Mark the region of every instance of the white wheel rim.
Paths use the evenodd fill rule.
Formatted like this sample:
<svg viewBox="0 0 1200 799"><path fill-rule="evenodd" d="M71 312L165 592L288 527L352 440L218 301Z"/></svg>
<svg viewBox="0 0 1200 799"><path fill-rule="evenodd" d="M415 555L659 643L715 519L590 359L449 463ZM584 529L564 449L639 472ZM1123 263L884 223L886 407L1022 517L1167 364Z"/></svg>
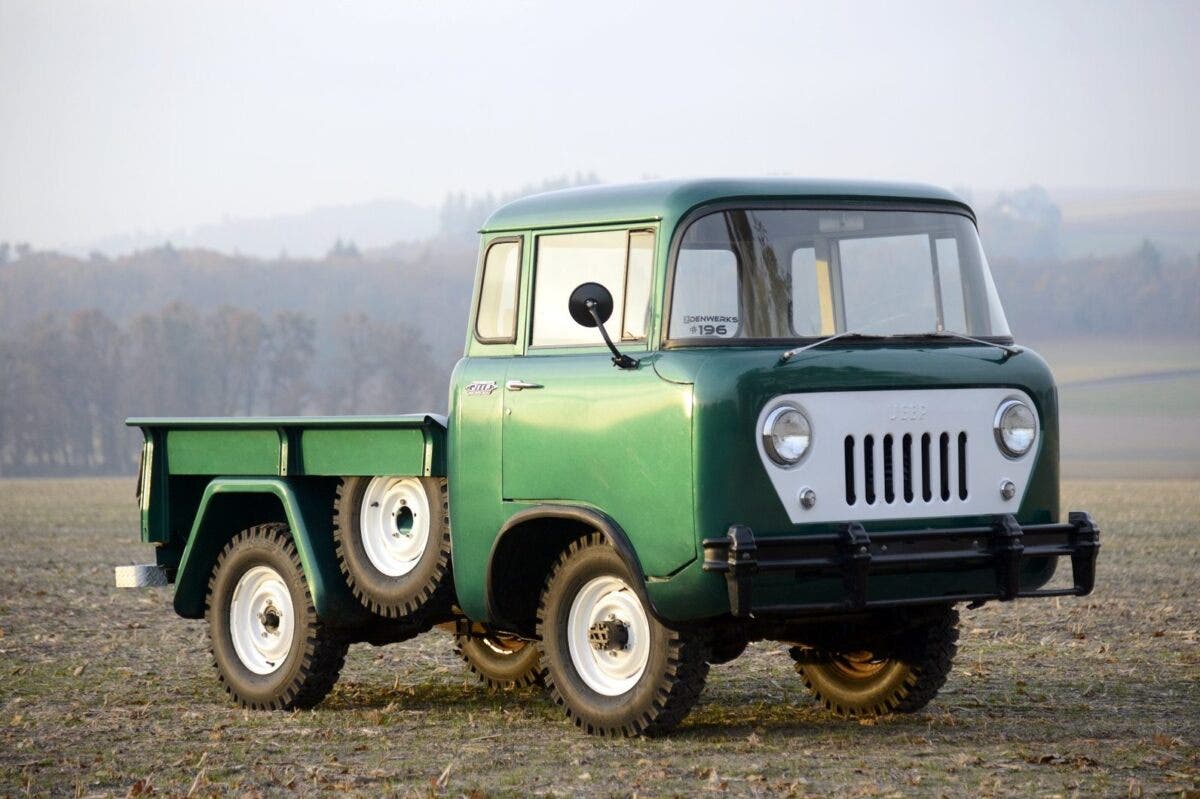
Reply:
<svg viewBox="0 0 1200 799"><path fill-rule="evenodd" d="M568 647L573 665L584 683L597 693L608 696L618 696L627 692L637 684L646 669L650 651L650 627L645 611L635 592L622 579L612 576L597 577L585 584L572 601L567 624ZM602 650L594 648L589 639L589 631L592 626L607 621L617 621L626 627L627 642L620 649Z"/></svg>
<svg viewBox="0 0 1200 799"><path fill-rule="evenodd" d="M415 568L428 545L431 515L428 499L419 480L412 478L376 477L370 481L364 492L359 515L360 534L365 552L372 565L384 575L395 577L406 575Z"/></svg>
<svg viewBox="0 0 1200 799"><path fill-rule="evenodd" d="M261 675L270 674L280 668L290 652L295 632L295 619L291 595L281 575L269 566L255 566L242 575L234 589L229 610L230 632L233 645L238 658L250 671Z"/></svg>

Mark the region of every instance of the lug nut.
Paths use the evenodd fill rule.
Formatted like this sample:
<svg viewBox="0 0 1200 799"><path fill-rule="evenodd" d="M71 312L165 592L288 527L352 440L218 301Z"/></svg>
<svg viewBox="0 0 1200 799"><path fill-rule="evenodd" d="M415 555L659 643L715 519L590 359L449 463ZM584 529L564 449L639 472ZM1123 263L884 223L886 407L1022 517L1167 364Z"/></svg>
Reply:
<svg viewBox="0 0 1200 799"><path fill-rule="evenodd" d="M1000 487L1000 494L1003 500L1007 501L1013 499L1016 493L1016 485L1010 480L1002 480Z"/></svg>
<svg viewBox="0 0 1200 799"><path fill-rule="evenodd" d="M813 508L815 506L817 499L815 491L809 487L806 487L800 490L799 499L800 505L806 510Z"/></svg>

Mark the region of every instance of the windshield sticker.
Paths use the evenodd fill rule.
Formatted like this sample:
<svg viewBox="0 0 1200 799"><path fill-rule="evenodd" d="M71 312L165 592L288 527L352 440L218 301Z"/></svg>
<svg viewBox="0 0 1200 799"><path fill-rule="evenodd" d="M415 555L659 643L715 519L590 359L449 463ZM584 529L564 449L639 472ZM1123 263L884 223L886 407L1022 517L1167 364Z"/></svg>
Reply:
<svg viewBox="0 0 1200 799"><path fill-rule="evenodd" d="M722 315L683 315L683 321L692 336L708 336L712 335L723 336L730 335L731 329L736 329L739 323L739 317Z"/></svg>

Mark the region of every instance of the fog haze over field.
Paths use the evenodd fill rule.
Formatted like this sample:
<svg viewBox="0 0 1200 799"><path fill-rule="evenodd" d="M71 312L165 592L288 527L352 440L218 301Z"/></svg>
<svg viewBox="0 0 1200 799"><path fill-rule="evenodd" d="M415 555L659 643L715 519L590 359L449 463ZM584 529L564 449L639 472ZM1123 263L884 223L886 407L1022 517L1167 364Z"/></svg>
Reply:
<svg viewBox="0 0 1200 799"><path fill-rule="evenodd" d="M789 175L912 180L953 187L972 203L1016 340L1047 352L1063 388L1064 454L1070 475L1200 475L1200 2L835 3L489 4L79 2L0 0L0 475L126 474L136 464L139 438L119 425L124 416L379 413L445 409L447 378L462 349L480 224L497 204L515 196L562 186L690 175Z"/></svg>
<svg viewBox="0 0 1200 799"><path fill-rule="evenodd" d="M1054 188L1200 189L1200 110L1195 79L1200 72L1200 5L1190 2L1106 3L830 3L490 4L86 3L5 0L0 5L0 175L0 239L54 248L186 239L195 229L233 219L271 218L386 199L434 207L451 191L507 191L548 176L593 171L610 181L698 174L787 174L919 180L986 191L1036 184ZM396 240L411 236L398 214ZM231 246L220 237L196 243Z"/></svg>

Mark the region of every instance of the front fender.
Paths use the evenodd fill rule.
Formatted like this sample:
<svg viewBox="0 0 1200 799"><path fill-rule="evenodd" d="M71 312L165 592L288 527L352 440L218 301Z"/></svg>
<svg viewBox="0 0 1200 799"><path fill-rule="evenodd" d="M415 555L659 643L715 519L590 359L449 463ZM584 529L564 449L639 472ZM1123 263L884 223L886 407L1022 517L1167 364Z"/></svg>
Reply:
<svg viewBox="0 0 1200 799"><path fill-rule="evenodd" d="M339 570L332 536L330 499L316 483L309 485L280 478L216 478L209 483L202 496L177 572L174 605L177 614L187 618L201 618L204 614L208 581L220 551L236 532L254 524L285 519L291 532L317 613L325 622L337 625L360 623L365 613L348 588ZM272 505L279 503L274 518L261 518L264 498Z"/></svg>

